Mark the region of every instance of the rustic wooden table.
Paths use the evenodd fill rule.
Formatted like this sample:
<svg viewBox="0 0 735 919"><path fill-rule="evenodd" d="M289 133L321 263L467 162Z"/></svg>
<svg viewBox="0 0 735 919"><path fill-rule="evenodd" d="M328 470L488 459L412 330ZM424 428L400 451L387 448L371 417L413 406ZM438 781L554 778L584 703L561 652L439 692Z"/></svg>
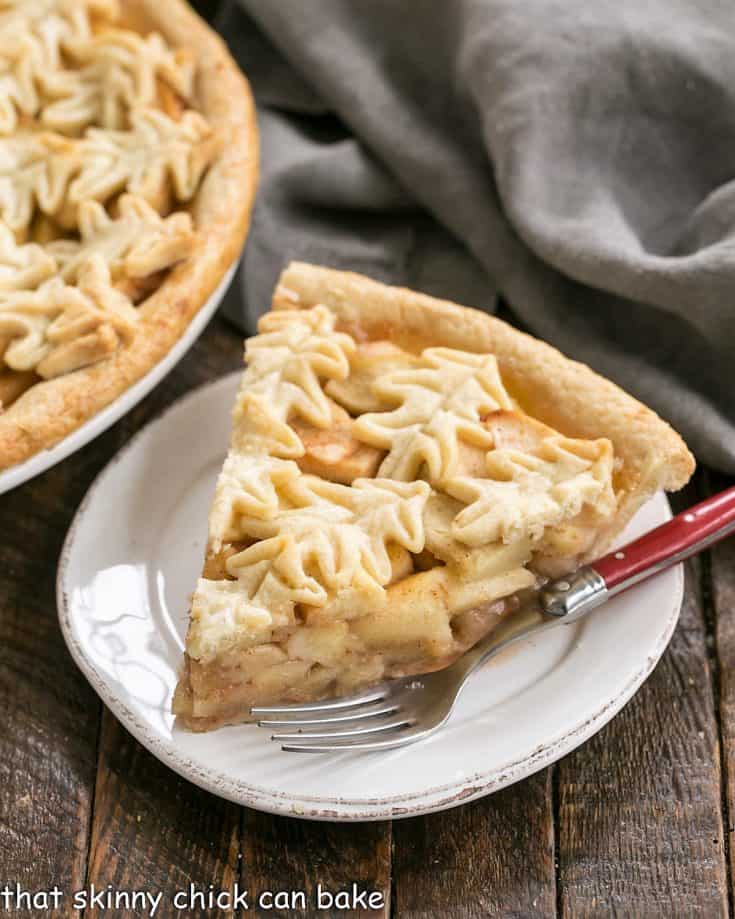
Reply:
<svg viewBox="0 0 735 919"><path fill-rule="evenodd" d="M673 641L653 674L631 703L592 740L554 766L492 797L432 816L372 824L324 824L269 816L222 801L177 777L137 743L104 708L66 652L57 623L54 590L57 558L69 523L91 480L138 428L190 388L241 366L241 337L217 317L187 357L153 394L108 432L46 474L0 498L0 891L5 883L31 891L52 890L147 888L167 895L155 915L232 915L226 912L176 911L169 898L193 881L201 889L227 890L237 881L250 892L250 905L262 890L305 890L311 899L317 882L334 891L356 885L385 894L385 907L373 915L460 917L491 916L725 916L733 913L731 838L735 816L735 540L688 565L685 604ZM675 505L682 506L728 483L702 470Z"/></svg>

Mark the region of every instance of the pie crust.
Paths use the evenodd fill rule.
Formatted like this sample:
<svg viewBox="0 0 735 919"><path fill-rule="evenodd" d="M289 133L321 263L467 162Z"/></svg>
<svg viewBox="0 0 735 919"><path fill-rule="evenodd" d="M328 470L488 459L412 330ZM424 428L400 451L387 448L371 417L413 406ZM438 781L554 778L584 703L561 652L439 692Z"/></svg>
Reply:
<svg viewBox="0 0 735 919"><path fill-rule="evenodd" d="M45 214L33 217L33 239L24 238L24 214L8 209L0 238L0 299L12 288L50 277L51 297L61 296L58 285L79 286L79 247L70 239L53 240L58 233L78 228L93 257L110 263L96 268L97 290L104 282L104 271L109 269L108 285L134 303L135 320L129 328L121 318L59 353L58 335L74 338L82 323L93 324L88 313L65 317L62 330L53 328L56 363L34 364L27 349L12 369L0 367L0 399L7 402L0 414L0 469L8 468L57 443L124 392L167 354L238 256L247 233L257 177L257 133L253 101L247 83L220 38L181 0L14 0L0 16L0 53L15 54L10 27L3 30L4 18L26 3L46 29L47 45L53 45L55 17L62 6L72 35L62 51L77 66L48 81L43 90L56 99L37 114L31 138L24 133L24 107L35 105L33 82L26 79L30 51L18 60L18 87L0 102L0 159L19 155L30 145L45 144L51 179L67 167L75 170L64 208L53 210L53 180L40 185ZM101 69L134 52L149 55L155 62L155 87L142 70L131 69L130 84L116 78L121 94L134 95L141 108L130 111L130 124L125 124L114 92L101 102L95 81ZM162 131L178 131L190 146L185 168L174 152L164 167L172 179L162 184L155 160ZM129 168L125 186L130 194L115 199L116 189L101 187L120 178L109 174L110 149L127 144ZM113 20L91 41L75 41L84 13ZM40 311L42 297L20 303L14 289L14 330ZM6 171L0 179L0 210L5 206L8 182L21 181ZM62 124L70 136L43 134ZM82 137L85 151L81 164L74 159ZM180 260L169 269L174 242ZM84 366L86 350L96 362ZM58 265L49 269L48 253ZM158 93L155 106L150 101L151 92ZM185 112L178 94L186 94Z"/></svg>
<svg viewBox="0 0 735 919"><path fill-rule="evenodd" d="M183 724L197 731L248 719L250 706L349 694L381 680L445 667L486 634L516 605L518 592L599 556L642 503L659 489L676 490L688 481L695 463L680 437L649 409L580 363L487 314L350 274L294 262L281 276L270 312L259 322L259 334L246 342L246 369L235 408L230 449L215 491L203 574L193 594L184 665L172 708Z"/></svg>

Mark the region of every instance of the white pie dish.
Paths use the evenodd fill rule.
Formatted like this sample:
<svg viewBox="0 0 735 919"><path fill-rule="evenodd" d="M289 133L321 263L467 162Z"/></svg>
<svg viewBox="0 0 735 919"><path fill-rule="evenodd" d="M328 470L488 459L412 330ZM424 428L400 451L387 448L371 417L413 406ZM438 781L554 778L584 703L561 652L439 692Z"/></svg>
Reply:
<svg viewBox="0 0 735 919"><path fill-rule="evenodd" d="M384 754L303 755L283 753L264 730L248 724L197 735L175 726L170 710L187 622L188 599L201 567L209 502L229 436L230 412L240 377L238 372L191 392L136 435L100 474L81 505L67 537L59 565L57 598L62 631L73 657L112 712L156 756L186 778L219 795L265 811L325 820L361 820L408 816L448 808L512 784L565 755L597 731L623 707L652 670L669 641L678 617L683 589L681 568L673 569L615 599L580 624L560 627L505 654L473 678L448 726L428 741ZM658 495L640 511L622 538L628 539L670 517L666 497Z"/></svg>
<svg viewBox="0 0 735 919"><path fill-rule="evenodd" d="M110 404L52 447L41 451L25 461L0 472L0 495L44 472L80 449L108 428L138 404L175 366L185 355L197 339L219 306L229 286L237 266L237 260L226 272L216 289L199 310L183 334L165 356L150 371Z"/></svg>

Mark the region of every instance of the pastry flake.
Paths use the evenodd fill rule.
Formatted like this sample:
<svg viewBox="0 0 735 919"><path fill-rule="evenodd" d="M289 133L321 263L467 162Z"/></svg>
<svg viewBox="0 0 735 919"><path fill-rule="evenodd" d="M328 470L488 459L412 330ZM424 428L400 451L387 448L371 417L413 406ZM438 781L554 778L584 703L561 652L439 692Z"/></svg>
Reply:
<svg viewBox="0 0 735 919"><path fill-rule="evenodd" d="M274 309L259 322L259 334L247 341L245 370L235 408L230 449L215 490L203 578L194 591L183 672L174 699L174 711L186 726L199 731L248 719L250 706L344 695L388 678L445 667L492 629L513 606L516 593L537 585L549 570L569 571L603 548L653 488L684 483L692 461L676 435L651 412L588 370L487 316L339 272L299 265L289 268L274 296ZM579 374L579 397L594 401L603 391L615 414L591 408L559 417L558 402L571 399L567 386ZM650 425L647 457L627 433L631 418ZM652 474L662 442L669 443L669 461ZM354 475L357 454L372 472L367 476Z"/></svg>

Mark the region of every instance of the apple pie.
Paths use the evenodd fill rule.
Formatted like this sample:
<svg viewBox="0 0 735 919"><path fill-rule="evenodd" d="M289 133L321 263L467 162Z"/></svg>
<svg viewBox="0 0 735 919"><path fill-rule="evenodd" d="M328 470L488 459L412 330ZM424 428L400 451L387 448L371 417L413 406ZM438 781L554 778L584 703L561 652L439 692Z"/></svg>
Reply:
<svg viewBox="0 0 735 919"><path fill-rule="evenodd" d="M238 256L247 231L257 170L257 140L253 106L248 86L220 39L180 0L0 0L0 469L7 468L56 443L130 387L169 351Z"/></svg>
<svg viewBox="0 0 735 919"><path fill-rule="evenodd" d="M646 499L660 489L682 488L693 471L693 459L679 436L653 412L585 366L489 315L354 275L298 263L284 271L257 335L246 342L246 367L234 410L232 437L212 502L205 566L192 597L184 664L172 707L183 724L198 731L248 719L250 706L347 695L384 679L444 668L490 631L517 602L517 593L598 556Z"/></svg>

